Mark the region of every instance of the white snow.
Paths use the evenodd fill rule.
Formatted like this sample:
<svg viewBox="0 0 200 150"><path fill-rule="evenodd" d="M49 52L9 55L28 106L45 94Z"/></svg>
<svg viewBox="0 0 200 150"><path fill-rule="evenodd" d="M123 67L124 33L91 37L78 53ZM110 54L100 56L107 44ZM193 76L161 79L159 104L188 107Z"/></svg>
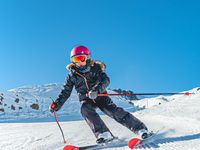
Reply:
<svg viewBox="0 0 200 150"><path fill-rule="evenodd" d="M132 113L132 114L140 119L147 125L149 129L154 131L161 130L155 138L152 144L145 148L141 148L139 149L182 150L200 150L200 92L199 88L195 88L190 91L196 93L189 96L182 95L166 96L161 96L154 98L149 98L147 104L147 98L140 101L132 101L142 110ZM0 149L5 150L61 150L64 146L61 134L57 125L55 122L37 122L33 123L32 122L28 123L0 123ZM82 146L90 144L95 144L95 139L91 131L85 121L80 120L78 121L68 121L60 122L61 126L63 129L67 143L78 146ZM102 116L108 126L115 136L117 136L121 139L127 141L131 138L136 136L136 135L110 118L106 116ZM119 147L105 148L111 150L129 150L125 143ZM114 101L120 105L122 101L115 99ZM79 107L77 104L75 107ZM129 107L133 107L130 104ZM73 108L77 110L79 108ZM127 105L122 106L126 107Z"/></svg>

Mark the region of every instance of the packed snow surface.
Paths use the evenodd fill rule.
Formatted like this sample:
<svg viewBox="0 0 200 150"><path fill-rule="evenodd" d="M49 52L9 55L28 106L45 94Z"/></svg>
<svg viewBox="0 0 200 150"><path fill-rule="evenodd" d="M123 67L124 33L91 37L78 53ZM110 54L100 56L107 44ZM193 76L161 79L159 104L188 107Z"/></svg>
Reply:
<svg viewBox="0 0 200 150"><path fill-rule="evenodd" d="M137 149L149 149L172 150L200 150L200 92L199 88L196 88L189 91L195 94L188 96L184 95L162 96L147 99L143 99L138 101L133 101L135 106L129 104L129 107L135 107L140 110L132 113L135 116L140 119L148 126L149 130L155 131L159 130L158 134L152 139L152 142L143 147ZM62 138L59 128L55 122L32 122L26 123L22 122L16 123L5 123L0 123L0 150L5 150L62 150L65 145ZM65 135L68 144L79 146L83 146L93 144L95 144L96 139L95 138L88 126L84 120L74 121L61 121L60 123ZM114 135L127 142L129 139L137 136L126 128L107 116L101 116ZM129 150L125 141L124 143L117 147L113 145L112 147L105 149L114 150ZM125 105L120 105L123 107L128 107ZM118 102L119 107L121 102ZM119 99L114 101L120 101Z"/></svg>

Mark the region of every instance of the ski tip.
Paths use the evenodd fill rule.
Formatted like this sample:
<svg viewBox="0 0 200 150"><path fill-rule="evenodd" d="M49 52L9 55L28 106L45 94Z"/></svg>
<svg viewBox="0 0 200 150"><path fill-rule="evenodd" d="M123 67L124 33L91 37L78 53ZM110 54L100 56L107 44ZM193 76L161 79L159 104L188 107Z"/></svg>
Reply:
<svg viewBox="0 0 200 150"><path fill-rule="evenodd" d="M79 147L77 147L72 145L68 145L64 147L63 150L79 150Z"/></svg>
<svg viewBox="0 0 200 150"><path fill-rule="evenodd" d="M141 142L141 139L137 138L135 138L131 139L128 143L128 147L131 149L135 148L133 147L135 146Z"/></svg>

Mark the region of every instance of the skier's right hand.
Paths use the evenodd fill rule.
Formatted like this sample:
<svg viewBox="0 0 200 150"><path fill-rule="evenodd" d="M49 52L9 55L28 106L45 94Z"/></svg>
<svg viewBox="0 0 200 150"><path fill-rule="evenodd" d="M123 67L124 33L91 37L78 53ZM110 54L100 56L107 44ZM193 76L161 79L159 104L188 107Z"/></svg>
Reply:
<svg viewBox="0 0 200 150"><path fill-rule="evenodd" d="M49 108L51 113L55 112L53 111L58 111L59 109L59 107L57 103L53 102L50 106Z"/></svg>
<svg viewBox="0 0 200 150"><path fill-rule="evenodd" d="M92 91L89 91L88 96L90 99L96 99L98 96L98 92L94 90L90 90Z"/></svg>

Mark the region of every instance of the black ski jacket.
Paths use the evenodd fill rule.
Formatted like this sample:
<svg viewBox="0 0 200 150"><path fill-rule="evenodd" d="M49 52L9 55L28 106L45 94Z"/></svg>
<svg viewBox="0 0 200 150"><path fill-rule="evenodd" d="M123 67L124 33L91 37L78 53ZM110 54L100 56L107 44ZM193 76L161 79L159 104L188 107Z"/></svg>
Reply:
<svg viewBox="0 0 200 150"><path fill-rule="evenodd" d="M60 109L61 107L66 101L70 96L73 88L74 86L79 96L79 100L82 101L86 100L89 98L85 95L91 90L95 90L99 92L97 93L107 93L106 90L110 82L110 80L109 78L104 71L105 67L106 66L102 63L97 61L89 61L91 62L87 63L88 67L90 68L88 72L84 73L80 72L78 68L72 63L67 66L67 69L70 71L68 75L67 76L65 83L63 87L64 87L58 97L54 103L56 104L56 111Z"/></svg>

